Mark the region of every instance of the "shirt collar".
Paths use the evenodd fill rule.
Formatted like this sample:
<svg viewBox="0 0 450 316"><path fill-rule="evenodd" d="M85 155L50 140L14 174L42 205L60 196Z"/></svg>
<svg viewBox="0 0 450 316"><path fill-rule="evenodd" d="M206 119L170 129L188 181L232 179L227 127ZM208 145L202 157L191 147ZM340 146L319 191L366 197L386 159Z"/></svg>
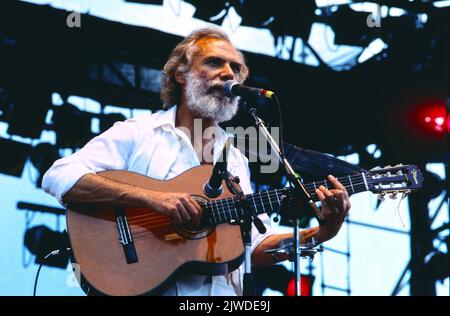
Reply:
<svg viewBox="0 0 450 316"><path fill-rule="evenodd" d="M176 105L171 107L171 108L167 110L163 110L160 112L158 117L156 121L153 126L155 129L159 127L163 128L165 130L169 129L173 129L175 128L175 124L177 107Z"/></svg>
<svg viewBox="0 0 450 316"><path fill-rule="evenodd" d="M153 126L155 129L159 127L166 131L176 132L175 124L177 108L177 105L173 105L170 109L166 110L162 110L156 121ZM217 136L214 146L214 161L216 161L220 154L225 144L229 137L225 130L218 125L219 133L214 134ZM180 131L180 133L185 134Z"/></svg>

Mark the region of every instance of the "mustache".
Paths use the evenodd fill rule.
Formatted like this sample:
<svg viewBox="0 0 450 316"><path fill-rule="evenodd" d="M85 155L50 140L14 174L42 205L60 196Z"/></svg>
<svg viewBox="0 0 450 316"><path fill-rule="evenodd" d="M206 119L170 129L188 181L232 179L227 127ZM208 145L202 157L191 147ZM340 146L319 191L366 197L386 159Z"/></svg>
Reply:
<svg viewBox="0 0 450 316"><path fill-rule="evenodd" d="M229 99L225 94L224 91L224 86L225 82L220 79L216 79L211 81L207 79L206 78L196 74L192 74L190 78L201 94L207 95L214 94L214 97L220 97L215 93L220 91L224 98Z"/></svg>
<svg viewBox="0 0 450 316"><path fill-rule="evenodd" d="M224 83L220 82L212 82L207 84L207 90L209 91L218 90L223 91Z"/></svg>

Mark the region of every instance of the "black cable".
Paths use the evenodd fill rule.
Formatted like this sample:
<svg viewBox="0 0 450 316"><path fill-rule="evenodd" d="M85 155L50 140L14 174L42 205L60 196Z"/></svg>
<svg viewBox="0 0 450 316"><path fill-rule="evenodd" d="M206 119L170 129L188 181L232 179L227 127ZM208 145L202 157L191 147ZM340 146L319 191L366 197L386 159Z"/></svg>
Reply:
<svg viewBox="0 0 450 316"><path fill-rule="evenodd" d="M280 149L283 159L285 156L284 152L283 133L283 124L282 117L281 106L278 98L275 94L274 97L274 99L278 109L278 115L280 134L280 139L279 141Z"/></svg>
<svg viewBox="0 0 450 316"><path fill-rule="evenodd" d="M41 269L44 263L42 262L39 267L37 271L37 272L34 285L33 296L36 296L36 291L37 287L38 279L40 272Z"/></svg>
<svg viewBox="0 0 450 316"><path fill-rule="evenodd" d="M45 256L38 269L36 276L34 285L33 296L36 296L36 292L38 280L40 272L40 271L42 267L45 263L47 259L51 256L58 255L60 254L60 250L54 250Z"/></svg>

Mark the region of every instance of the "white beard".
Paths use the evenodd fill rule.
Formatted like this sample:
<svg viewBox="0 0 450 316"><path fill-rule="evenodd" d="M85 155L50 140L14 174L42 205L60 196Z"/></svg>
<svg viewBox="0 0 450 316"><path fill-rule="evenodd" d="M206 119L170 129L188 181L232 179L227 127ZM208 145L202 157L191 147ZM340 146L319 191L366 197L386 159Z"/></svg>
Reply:
<svg viewBox="0 0 450 316"><path fill-rule="evenodd" d="M221 97L209 94L209 88L216 86L222 86L224 82L213 82L209 83L204 79L197 75L188 71L186 81L186 99L188 108L203 118L209 119L216 123L228 121L237 113L239 98L230 98L223 95Z"/></svg>

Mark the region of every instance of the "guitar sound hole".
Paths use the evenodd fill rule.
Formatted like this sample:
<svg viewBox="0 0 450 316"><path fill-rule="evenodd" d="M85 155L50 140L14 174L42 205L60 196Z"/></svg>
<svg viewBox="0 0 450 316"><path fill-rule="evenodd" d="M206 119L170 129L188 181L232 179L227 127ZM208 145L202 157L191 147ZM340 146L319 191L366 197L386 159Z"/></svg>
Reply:
<svg viewBox="0 0 450 316"><path fill-rule="evenodd" d="M173 225L173 229L181 236L187 239L201 239L209 235L215 228L215 226L206 226L203 224L201 224L197 226L190 224L186 224L188 225ZM193 199L202 204L208 202L208 200L202 197L197 195L192 195Z"/></svg>
<svg viewBox="0 0 450 316"><path fill-rule="evenodd" d="M189 225L173 225L173 229L181 236L187 239L200 239L205 237L211 233L214 229L216 227L204 227Z"/></svg>

